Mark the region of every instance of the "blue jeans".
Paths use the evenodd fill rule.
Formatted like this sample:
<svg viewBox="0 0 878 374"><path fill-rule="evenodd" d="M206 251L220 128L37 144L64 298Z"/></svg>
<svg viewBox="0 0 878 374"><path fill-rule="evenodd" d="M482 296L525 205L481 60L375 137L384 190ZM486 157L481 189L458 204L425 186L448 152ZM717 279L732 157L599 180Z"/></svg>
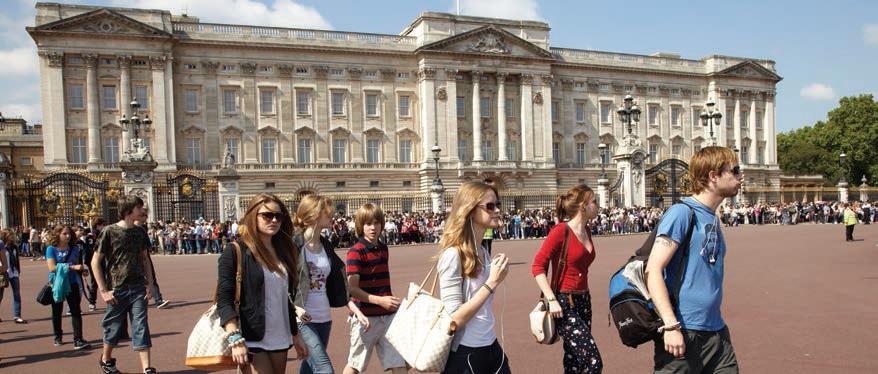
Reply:
<svg viewBox="0 0 878 374"><path fill-rule="evenodd" d="M332 322L317 323L298 324L300 336L307 347L309 352L307 360L300 366L299 374L334 374L332 364L326 350L330 335Z"/></svg>
<svg viewBox="0 0 878 374"><path fill-rule="evenodd" d="M20 277L12 277L8 280L13 293L13 318L21 318L21 307L20 284ZM4 288L0 288L0 302L2 302L4 295Z"/></svg>
<svg viewBox="0 0 878 374"><path fill-rule="evenodd" d="M135 352L147 350L151 347L151 341L148 323L147 312L148 305L145 296L145 286L135 288L114 290L113 294L116 300L116 305L107 304L106 312L102 322L104 333L103 342L114 347L125 333L125 316L130 316L132 348Z"/></svg>

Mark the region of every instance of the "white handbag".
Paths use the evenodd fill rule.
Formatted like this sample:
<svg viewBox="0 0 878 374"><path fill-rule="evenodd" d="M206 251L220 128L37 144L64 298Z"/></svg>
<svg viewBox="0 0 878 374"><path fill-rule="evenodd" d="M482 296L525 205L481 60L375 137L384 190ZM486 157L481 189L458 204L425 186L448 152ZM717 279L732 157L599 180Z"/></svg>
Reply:
<svg viewBox="0 0 878 374"><path fill-rule="evenodd" d="M442 301L434 296L438 277L438 271L434 277L432 287L428 293L423 286L435 270L435 265L428 273L420 285L410 283L408 295L401 303L385 335L390 344L397 350L411 368L421 372L440 372L444 367L448 358L457 326L452 320Z"/></svg>
<svg viewBox="0 0 878 374"><path fill-rule="evenodd" d="M535 307L529 314L529 324L532 335L539 344L551 345L555 343L559 340L560 336L557 331L554 319L551 315L549 309L549 303L541 292L540 298ZM567 250L569 239L569 229L565 227L565 239L563 243L561 254L556 271L552 275L550 286L557 297L560 286L562 275L566 266Z"/></svg>
<svg viewBox="0 0 878 374"><path fill-rule="evenodd" d="M215 371L236 369L237 367L232 358L228 338L229 334L222 325L216 302L212 306L200 317L188 339L185 361L185 365L203 371ZM241 251L238 243L233 242L236 253L237 271L236 269L235 307L237 312L240 303L242 271Z"/></svg>

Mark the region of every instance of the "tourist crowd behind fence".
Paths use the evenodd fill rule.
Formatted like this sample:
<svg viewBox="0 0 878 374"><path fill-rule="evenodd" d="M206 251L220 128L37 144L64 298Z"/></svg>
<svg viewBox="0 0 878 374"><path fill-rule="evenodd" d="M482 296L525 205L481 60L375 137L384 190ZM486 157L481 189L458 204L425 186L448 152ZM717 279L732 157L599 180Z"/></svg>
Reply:
<svg viewBox="0 0 878 374"><path fill-rule="evenodd" d="M148 225L153 252L165 254L198 254L219 253L228 239L237 237L238 223L229 221L223 222L198 218L192 221L170 222L154 222ZM796 202L789 203L721 205L717 213L725 226L774 224L779 225L791 225L804 223L835 224L841 223L844 209L843 204L838 202ZM437 243L442 234L445 215L428 212L403 212L389 211L382 241L390 245L402 245L422 243ZM636 207L632 208L604 208L591 223L593 235L617 235L652 231L661 219L664 209ZM501 227L492 233L495 240L513 240L543 238L558 221L552 208L518 210L508 209L503 212ZM35 258L44 256L47 243L48 230L28 227L14 230L21 244L22 255ZM340 247L348 247L357 241L352 217L338 212L333 219L332 227L324 230L322 234ZM878 220L878 202L851 202L860 222L867 224ZM85 238L92 234L88 227L73 225L78 238Z"/></svg>

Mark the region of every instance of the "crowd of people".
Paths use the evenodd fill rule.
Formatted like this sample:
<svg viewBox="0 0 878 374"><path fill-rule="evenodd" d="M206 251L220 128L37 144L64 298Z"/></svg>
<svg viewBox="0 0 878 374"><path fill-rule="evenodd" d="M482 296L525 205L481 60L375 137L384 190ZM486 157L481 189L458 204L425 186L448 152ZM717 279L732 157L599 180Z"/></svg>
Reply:
<svg viewBox="0 0 878 374"><path fill-rule="evenodd" d="M62 316L70 315L75 351L92 347L83 334L81 300L85 297L90 312L96 310L99 297L106 306L101 325L103 333L100 367L103 373L119 373L112 351L121 339L130 339L145 374L158 372L151 365L147 299L160 309L170 302L162 297L150 254L218 254L216 308L227 335L232 359L247 373L284 373L290 348L303 360L299 373L332 373L337 366L347 374L365 372L374 351L384 371L406 372L407 361L385 335L402 301L391 290L388 244L438 243L439 250L435 256L441 300L457 328L443 373L511 373L509 361L494 332L493 295L507 275L509 260L503 253L492 253L491 241L545 238L531 266L535 282L545 296L548 310L559 322L565 372L601 373L604 364L591 332L591 297L588 286L588 270L597 252L591 236L648 232L658 233L650 257L647 284L663 323L656 341L656 367L674 371L698 361L736 369L737 362L716 300L704 300L704 295L717 295L721 283L705 282L703 289L687 289L670 299L666 282L676 270L669 264L678 245L697 246L716 225L704 225L718 218L727 227L764 224L844 224L850 241L855 223L869 224L878 218L874 203L825 202L774 204L721 204L740 187L740 171L734 154L724 148L707 147L692 159L696 194L669 208L600 208L590 187L580 184L558 197L554 207L523 210L503 209L496 189L487 182L467 182L460 188L448 213L385 212L378 206L367 202L348 217L335 212L330 198L308 194L292 213L280 199L268 193L256 196L239 222L219 222L198 218L191 222L147 223L148 209L140 198L126 195L119 200L121 221L107 224L100 218L87 227L59 224L47 229L0 229L0 303L7 283L13 291L14 323L27 324L22 316L20 290L21 257L46 260L55 347L64 345ZM332 327L332 308L346 308L350 316L350 353L343 365L334 366L326 351ZM701 251L710 261L690 261L686 276L721 276L725 245L720 238L710 251ZM685 350L686 346L699 339L713 348L699 351ZM676 313L672 302L686 304L687 312ZM689 212L698 217L695 232L690 225ZM337 255L336 248L349 248L344 258ZM241 263L245 272L235 277Z"/></svg>

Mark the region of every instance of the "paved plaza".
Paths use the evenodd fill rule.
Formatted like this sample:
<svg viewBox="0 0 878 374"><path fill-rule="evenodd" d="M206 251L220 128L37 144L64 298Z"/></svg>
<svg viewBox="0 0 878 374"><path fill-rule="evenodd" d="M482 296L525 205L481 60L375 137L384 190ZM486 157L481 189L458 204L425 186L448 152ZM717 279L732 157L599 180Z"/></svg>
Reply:
<svg viewBox="0 0 878 374"><path fill-rule="evenodd" d="M872 317L878 308L875 290L878 286L878 225L857 225L855 238L863 240L846 244L842 225L796 225L728 228L724 230L729 246L725 283L724 316L730 327L742 373L878 373L878 355L874 354L878 341L878 319ZM0 307L0 373L84 373L98 371L101 313L84 315L84 334L96 347L90 351L73 352L70 319L64 319L65 345L56 349L52 344L50 309L34 303L34 296L46 277L45 263L24 260L23 265L23 313L29 325L12 324L10 290ZM183 364L188 335L198 316L209 307L216 276L216 255L195 256L156 256L154 260L164 296L175 301L168 309L150 311L154 365L163 373L191 373ZM495 306L498 322L497 332L509 356L513 371L520 373L561 373L561 344L540 347L528 334L527 315L539 293L530 275L530 262L541 241L536 240L494 242L494 252L507 252L512 258L512 271L497 295ZM604 360L606 373L643 373L651 371L652 344L633 350L623 346L607 321L607 283L610 276L644 239L644 235L595 238L598 256L589 276L594 305L594 334ZM394 291L401 295L408 282L422 279L436 245L391 248L391 267ZM330 346L332 360L339 372L346 359L349 343L344 310L336 310ZM138 360L127 344L116 351L120 368L126 372L139 372ZM373 358L367 373L379 373L377 358ZM298 372L298 362L290 359L289 373Z"/></svg>

